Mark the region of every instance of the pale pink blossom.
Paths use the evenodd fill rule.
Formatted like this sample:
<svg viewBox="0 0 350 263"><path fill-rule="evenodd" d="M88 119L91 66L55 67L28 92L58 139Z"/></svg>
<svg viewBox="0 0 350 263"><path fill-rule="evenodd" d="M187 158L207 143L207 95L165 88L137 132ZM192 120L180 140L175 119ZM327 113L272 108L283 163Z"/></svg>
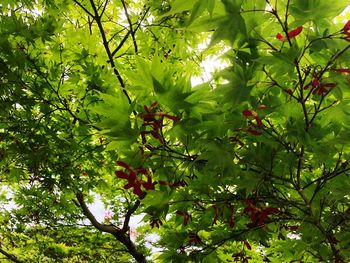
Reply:
<svg viewBox="0 0 350 263"><path fill-rule="evenodd" d="M104 213L104 220L109 222L110 221L111 221L114 214L113 212L109 210L105 210Z"/></svg>

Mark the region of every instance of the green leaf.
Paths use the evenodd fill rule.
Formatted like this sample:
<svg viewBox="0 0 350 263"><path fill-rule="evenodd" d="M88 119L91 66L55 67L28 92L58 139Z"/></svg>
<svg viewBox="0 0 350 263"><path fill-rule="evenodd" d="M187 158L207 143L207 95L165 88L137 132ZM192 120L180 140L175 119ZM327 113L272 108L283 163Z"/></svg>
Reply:
<svg viewBox="0 0 350 263"><path fill-rule="evenodd" d="M298 20L300 24L302 24L309 20L314 20L316 21L323 18L334 17L340 14L347 6L346 1L341 0L333 3L326 0L312 0L306 1L300 0L296 0L291 3L290 8L291 14Z"/></svg>
<svg viewBox="0 0 350 263"><path fill-rule="evenodd" d="M154 90L156 93L160 93L161 94L166 92L167 91L165 87L163 87L163 85L154 77L152 77L153 81L153 86Z"/></svg>
<svg viewBox="0 0 350 263"><path fill-rule="evenodd" d="M172 15L186 11L191 10L195 2L191 1L181 0L173 0L171 4L171 8L170 11L167 12L160 17L163 17Z"/></svg>

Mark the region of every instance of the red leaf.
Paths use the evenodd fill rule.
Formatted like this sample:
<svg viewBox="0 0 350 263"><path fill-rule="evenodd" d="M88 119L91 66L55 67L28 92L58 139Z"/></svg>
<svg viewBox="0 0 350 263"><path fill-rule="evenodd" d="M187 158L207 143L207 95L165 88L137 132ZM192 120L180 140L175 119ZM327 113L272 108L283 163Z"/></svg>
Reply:
<svg viewBox="0 0 350 263"><path fill-rule="evenodd" d="M293 38L300 34L302 31L303 27L301 26L297 27L296 29L289 31L287 35L288 35L288 38ZM282 33L277 33L276 38L281 41L287 41L288 39L281 34Z"/></svg>
<svg viewBox="0 0 350 263"><path fill-rule="evenodd" d="M270 108L268 106L264 105L259 105L258 108L260 110L264 110Z"/></svg>
<svg viewBox="0 0 350 263"><path fill-rule="evenodd" d="M254 202L250 199L245 199L245 204L250 207L254 207Z"/></svg>
<svg viewBox="0 0 350 263"><path fill-rule="evenodd" d="M251 245L246 241L244 241L244 245L246 246L248 250L251 250Z"/></svg>
<svg viewBox="0 0 350 263"><path fill-rule="evenodd" d="M179 183L179 185L183 187L188 186L187 182L185 180L181 180Z"/></svg>
<svg viewBox="0 0 350 263"><path fill-rule="evenodd" d="M234 207L231 205L229 205L230 210L229 225L231 228L234 227L235 223L234 216Z"/></svg>
<svg viewBox="0 0 350 263"><path fill-rule="evenodd" d="M263 125L261 119L257 116L256 115L255 119L257 123L258 127L262 127Z"/></svg>
<svg viewBox="0 0 350 263"><path fill-rule="evenodd" d="M255 130L254 130L250 128L248 129L245 130L245 131L253 135L258 136L262 134L262 132Z"/></svg>
<svg viewBox="0 0 350 263"><path fill-rule="evenodd" d="M219 210L217 206L215 205L212 206L214 210L214 216L213 220L212 225L216 224L219 214Z"/></svg>
<svg viewBox="0 0 350 263"><path fill-rule="evenodd" d="M178 210L176 212L177 215L181 216L185 215L184 214L182 211Z"/></svg>
<svg viewBox="0 0 350 263"><path fill-rule="evenodd" d="M153 151L154 149L155 148L151 145L147 145L149 144L145 145L145 146L148 150Z"/></svg>
<svg viewBox="0 0 350 263"><path fill-rule="evenodd" d="M187 226L189 219L193 218L186 212L184 215L184 226Z"/></svg>
<svg viewBox="0 0 350 263"><path fill-rule="evenodd" d="M165 186L169 185L169 182L163 181L158 181L160 185L164 185Z"/></svg>
<svg viewBox="0 0 350 263"><path fill-rule="evenodd" d="M175 122L180 122L181 118L180 120L180 117L173 116L171 115L165 114L164 117L168 117L166 118L173 120Z"/></svg>
<svg viewBox="0 0 350 263"><path fill-rule="evenodd" d="M310 87L311 83L312 82L308 83L308 84L304 86L304 90L306 90Z"/></svg>
<svg viewBox="0 0 350 263"><path fill-rule="evenodd" d="M130 182L134 182L135 181L137 177L135 172L132 170L131 170L129 174L129 178L128 181Z"/></svg>
<svg viewBox="0 0 350 263"><path fill-rule="evenodd" d="M118 165L128 170L131 170L130 166L124 162L122 161L118 161L116 162L117 164Z"/></svg>
<svg viewBox="0 0 350 263"><path fill-rule="evenodd" d="M322 87L320 89L319 87L318 94L319 95L325 94L329 91L328 90Z"/></svg>
<svg viewBox="0 0 350 263"><path fill-rule="evenodd" d="M135 172L146 175L148 174L148 170L142 167L138 167L140 168L135 169Z"/></svg>
<svg viewBox="0 0 350 263"><path fill-rule="evenodd" d="M130 177L124 172L120 171L116 171L115 174L118 178L124 179L128 179Z"/></svg>
<svg viewBox="0 0 350 263"><path fill-rule="evenodd" d="M328 87L332 88L336 86L338 84L336 83L326 83L322 84L322 87Z"/></svg>
<svg viewBox="0 0 350 263"><path fill-rule="evenodd" d="M259 117L257 113L258 112L256 112L253 110L243 110L242 113L245 117L254 117L257 123L258 127L261 127L263 125L260 118ZM249 132L248 129L247 131Z"/></svg>
<svg viewBox="0 0 350 263"><path fill-rule="evenodd" d="M138 181L136 181L134 185L134 188L133 193L139 196L140 198L143 194L143 191L141 189L141 183Z"/></svg>
<svg viewBox="0 0 350 263"><path fill-rule="evenodd" d="M294 232L299 230L300 227L295 225L296 226L290 226L289 229L290 230Z"/></svg>
<svg viewBox="0 0 350 263"><path fill-rule="evenodd" d="M259 213L255 221L252 220L252 222L254 222L258 225L264 225L267 218L267 215L265 214L261 214Z"/></svg>
<svg viewBox="0 0 350 263"><path fill-rule="evenodd" d="M153 183L147 182L142 182L143 187L147 190L155 190L155 187Z"/></svg>
<svg viewBox="0 0 350 263"><path fill-rule="evenodd" d="M155 188L153 182L152 184L152 180L151 176L148 176L147 178L147 182L142 182L143 187L147 190L154 190Z"/></svg>
<svg viewBox="0 0 350 263"><path fill-rule="evenodd" d="M150 105L149 110L153 109L158 103L156 100L155 102L154 102Z"/></svg>
<svg viewBox="0 0 350 263"><path fill-rule="evenodd" d="M176 188L181 186L183 187L188 186L187 182L185 180L182 180L169 184L170 187Z"/></svg>
<svg viewBox="0 0 350 263"><path fill-rule="evenodd" d="M152 124L152 126L154 130L160 129L164 126L161 121L154 121Z"/></svg>
<svg viewBox="0 0 350 263"><path fill-rule="evenodd" d="M179 216L183 216L184 218L184 223L183 223L185 227L187 225L189 220L192 219L192 216L187 213L188 212L183 212L179 210L175 213Z"/></svg>
<svg viewBox="0 0 350 263"><path fill-rule="evenodd" d="M189 233L189 238L190 238L188 242L190 244L198 244L202 242L200 238L197 234L193 233Z"/></svg>
<svg viewBox="0 0 350 263"><path fill-rule="evenodd" d="M346 32L350 30L350 21L349 19L345 25L344 24L343 31Z"/></svg>
<svg viewBox="0 0 350 263"><path fill-rule="evenodd" d="M277 33L276 38L281 41L285 41L288 40L284 37L283 37L281 33Z"/></svg>
<svg viewBox="0 0 350 263"><path fill-rule="evenodd" d="M256 112L252 110L243 110L242 113L245 117L249 117L253 116L254 117L258 116Z"/></svg>
<svg viewBox="0 0 350 263"><path fill-rule="evenodd" d="M123 186L124 189L129 189L135 186L134 185L132 182L130 182Z"/></svg>
<svg viewBox="0 0 350 263"><path fill-rule="evenodd" d="M145 111L149 113L157 104L157 101L153 102L150 106L149 108L147 105L144 105L144 107Z"/></svg>
<svg viewBox="0 0 350 263"><path fill-rule="evenodd" d="M319 92L320 88L315 88L312 92L313 95L317 94Z"/></svg>
<svg viewBox="0 0 350 263"><path fill-rule="evenodd" d="M246 207L244 210L244 213L248 214L253 213L254 213L258 210L254 207L248 206L250 207Z"/></svg>
<svg viewBox="0 0 350 263"><path fill-rule="evenodd" d="M152 131L154 130L150 131L151 135L155 138L157 139L161 139L161 138L160 134L156 131Z"/></svg>
<svg viewBox="0 0 350 263"><path fill-rule="evenodd" d="M251 217L251 221L253 224L254 225L258 223L258 225L264 224L260 222L262 221L262 220L260 215L258 211L256 211L252 213L250 217Z"/></svg>
<svg viewBox="0 0 350 263"><path fill-rule="evenodd" d="M266 215L275 214L279 212L279 209L277 208L270 207L266 208L262 209L262 210L261 212Z"/></svg>
<svg viewBox="0 0 350 263"><path fill-rule="evenodd" d="M142 115L142 117L145 122L148 122L155 121L155 117L154 119L155 114L153 113L149 113Z"/></svg>
<svg viewBox="0 0 350 263"><path fill-rule="evenodd" d="M289 32L288 31L288 36L289 38L293 38L300 34L302 32L303 28L304 27L300 26L295 29Z"/></svg>
<svg viewBox="0 0 350 263"><path fill-rule="evenodd" d="M350 69L345 68L339 68L341 69L336 69L334 70L340 73L350 73Z"/></svg>
<svg viewBox="0 0 350 263"><path fill-rule="evenodd" d="M313 87L317 87L319 83L318 79L316 78L314 78L311 83Z"/></svg>
<svg viewBox="0 0 350 263"><path fill-rule="evenodd" d="M343 32L346 36L341 39L343 39L347 41L350 41L350 32L348 30L350 29L347 29L347 30Z"/></svg>

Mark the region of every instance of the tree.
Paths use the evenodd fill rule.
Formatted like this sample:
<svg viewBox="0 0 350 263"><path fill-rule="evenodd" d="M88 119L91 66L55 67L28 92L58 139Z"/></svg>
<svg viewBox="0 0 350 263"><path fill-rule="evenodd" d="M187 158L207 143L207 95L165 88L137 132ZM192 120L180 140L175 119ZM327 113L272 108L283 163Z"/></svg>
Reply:
<svg viewBox="0 0 350 263"><path fill-rule="evenodd" d="M0 115L1 200L0 253L6 260L15 262L235 262L347 262L350 258L350 243L349 166L350 146L348 142L350 83L350 22L340 15L348 5L347 1L305 0L250 1L238 0L159 1L91 0L4 0L0 10L0 96L2 108ZM210 81L194 86L190 77L202 75L201 62L213 56L227 62L227 67L214 73ZM94 200L101 200L110 210L102 221L91 209ZM130 228L130 221L134 215L143 215L143 223L137 230L136 240ZM157 253L146 244L149 233L157 234L160 240L153 240L153 245L161 250Z"/></svg>

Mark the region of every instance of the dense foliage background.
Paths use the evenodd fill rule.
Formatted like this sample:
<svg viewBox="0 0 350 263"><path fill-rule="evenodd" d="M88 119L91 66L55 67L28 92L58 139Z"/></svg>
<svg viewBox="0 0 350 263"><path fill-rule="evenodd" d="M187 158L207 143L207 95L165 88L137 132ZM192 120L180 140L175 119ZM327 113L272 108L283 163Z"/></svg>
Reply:
<svg viewBox="0 0 350 263"><path fill-rule="evenodd" d="M344 13L349 1L309 0L152 0L127 1L123 0L2 0L0 6L0 211L0 253L5 261L22 262L348 262L350 258L350 184L349 173L350 143L349 139L350 117L350 22ZM223 69L203 77L203 63L209 59L218 61ZM93 212L97 202L103 202L107 212L103 217ZM137 229L129 228L136 215L143 220ZM201 85L190 84L194 77L206 79Z"/></svg>

